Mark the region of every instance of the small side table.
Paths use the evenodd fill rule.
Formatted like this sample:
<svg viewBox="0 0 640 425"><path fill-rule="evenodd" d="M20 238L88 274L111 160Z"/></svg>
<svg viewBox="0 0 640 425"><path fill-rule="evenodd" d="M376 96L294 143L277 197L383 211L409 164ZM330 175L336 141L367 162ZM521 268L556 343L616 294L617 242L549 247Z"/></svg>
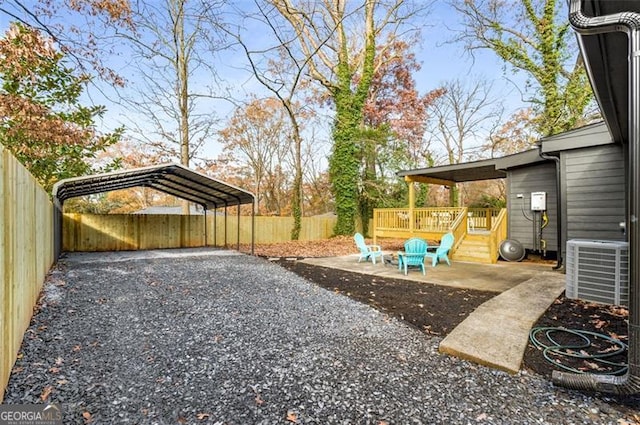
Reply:
<svg viewBox="0 0 640 425"><path fill-rule="evenodd" d="M389 254L383 256L383 261L385 266L387 265L391 265L393 266L398 265L399 259L399 257L395 254Z"/></svg>

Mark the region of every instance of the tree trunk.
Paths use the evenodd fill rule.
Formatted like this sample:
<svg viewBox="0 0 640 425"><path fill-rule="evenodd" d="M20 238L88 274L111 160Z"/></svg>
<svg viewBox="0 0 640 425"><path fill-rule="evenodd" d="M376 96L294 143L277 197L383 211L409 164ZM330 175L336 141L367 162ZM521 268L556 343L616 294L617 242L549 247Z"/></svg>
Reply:
<svg viewBox="0 0 640 425"><path fill-rule="evenodd" d="M291 233L291 240L299 240L301 229L302 207L302 181L303 177L301 160L302 140L298 123L292 108L291 103L287 101L286 106L292 123L295 155L294 161L295 165L295 174L293 184L292 209L292 214L294 221L293 227Z"/></svg>
<svg viewBox="0 0 640 425"><path fill-rule="evenodd" d="M352 90L353 73L350 63L346 36L341 23L338 28L340 44L340 50L338 54L337 75L337 82L333 94L336 110L336 115L334 120L333 135L334 145L329 164L329 169L332 187L335 198L335 208L337 216L337 221L334 230L335 235L352 235L355 231L355 222L358 212L359 161L358 149L356 144L363 122L363 110L373 78L375 53L374 2L370 0L365 2L365 44L361 78L356 88Z"/></svg>
<svg viewBox="0 0 640 425"><path fill-rule="evenodd" d="M459 189L456 184L454 184L449 187L450 188L449 195L449 203L450 207L458 207L459 205Z"/></svg>
<svg viewBox="0 0 640 425"><path fill-rule="evenodd" d="M180 117L180 163L189 168L189 125L188 96L188 63L186 59L186 48L184 34L184 0L178 0L174 3L176 15L175 28L176 59L177 83ZM182 199L182 215L190 215L189 202Z"/></svg>
<svg viewBox="0 0 640 425"><path fill-rule="evenodd" d="M355 233L355 222L357 215L358 185L358 177L359 165L356 142L358 128L360 124L362 115L353 105L352 93L349 89L341 90L335 95L336 107L336 115L333 130L333 138L334 142L333 151L329 161L332 189L335 199L335 207L337 219L333 232L337 235L349 235Z"/></svg>

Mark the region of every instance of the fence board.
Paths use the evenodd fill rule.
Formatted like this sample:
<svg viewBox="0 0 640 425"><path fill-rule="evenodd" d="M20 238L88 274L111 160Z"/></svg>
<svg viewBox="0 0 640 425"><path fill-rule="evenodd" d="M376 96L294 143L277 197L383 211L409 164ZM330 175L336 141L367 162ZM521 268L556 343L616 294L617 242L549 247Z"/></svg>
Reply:
<svg viewBox="0 0 640 425"><path fill-rule="evenodd" d="M54 260L53 231L53 206L47 194L25 168L6 150L0 144L0 220L3 224L0 228L0 401L4 396L4 392L25 331L29 324L34 306L36 302L46 275Z"/></svg>
<svg viewBox="0 0 640 425"><path fill-rule="evenodd" d="M204 216L158 215L99 215L67 213L63 217L63 250L68 252L79 251L109 251L193 247L205 246ZM291 229L293 225L293 217L255 217L255 243L283 242L291 240ZM238 240L238 216L225 216L207 216L207 244L215 246L235 246ZM316 240L325 239L331 236L336 219L332 217L304 217L302 221L300 240ZM240 216L240 244L251 243L252 216Z"/></svg>

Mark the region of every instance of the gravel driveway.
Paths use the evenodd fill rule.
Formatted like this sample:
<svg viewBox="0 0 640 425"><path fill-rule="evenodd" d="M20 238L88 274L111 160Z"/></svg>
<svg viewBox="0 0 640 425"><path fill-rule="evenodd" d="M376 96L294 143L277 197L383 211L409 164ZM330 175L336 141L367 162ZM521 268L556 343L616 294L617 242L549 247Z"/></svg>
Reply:
<svg viewBox="0 0 640 425"><path fill-rule="evenodd" d="M551 424L616 423L624 415L611 400L554 388L547 382L525 373L513 376L437 353L439 337L430 337L367 306L315 286L287 270L259 258L228 251L190 251L186 255L102 254L91 257L68 255L51 274L40 309L33 318L5 395L5 403L29 403L47 401L64 404L65 423L200 424L459 424L478 423L507 424Z"/></svg>

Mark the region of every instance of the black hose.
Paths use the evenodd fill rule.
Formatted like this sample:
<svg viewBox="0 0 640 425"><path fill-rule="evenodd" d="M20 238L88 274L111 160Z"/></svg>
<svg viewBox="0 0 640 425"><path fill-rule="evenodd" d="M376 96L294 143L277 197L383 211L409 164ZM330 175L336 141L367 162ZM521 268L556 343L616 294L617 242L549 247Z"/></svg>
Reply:
<svg viewBox="0 0 640 425"><path fill-rule="evenodd" d="M562 357L581 360L597 366L602 366L606 369L597 373L603 375L622 375L628 371L628 364L609 360L614 357L625 354L628 348L626 344L617 339L605 334L583 330L569 329L561 327L536 327L530 331L530 341L537 348L543 350L543 358L556 367L572 373L583 374L584 370L562 363ZM606 349L594 352L586 351L595 348L593 340L605 340L609 345ZM558 343L556 334L577 338L578 343ZM546 341L540 339L540 334L544 334Z"/></svg>

